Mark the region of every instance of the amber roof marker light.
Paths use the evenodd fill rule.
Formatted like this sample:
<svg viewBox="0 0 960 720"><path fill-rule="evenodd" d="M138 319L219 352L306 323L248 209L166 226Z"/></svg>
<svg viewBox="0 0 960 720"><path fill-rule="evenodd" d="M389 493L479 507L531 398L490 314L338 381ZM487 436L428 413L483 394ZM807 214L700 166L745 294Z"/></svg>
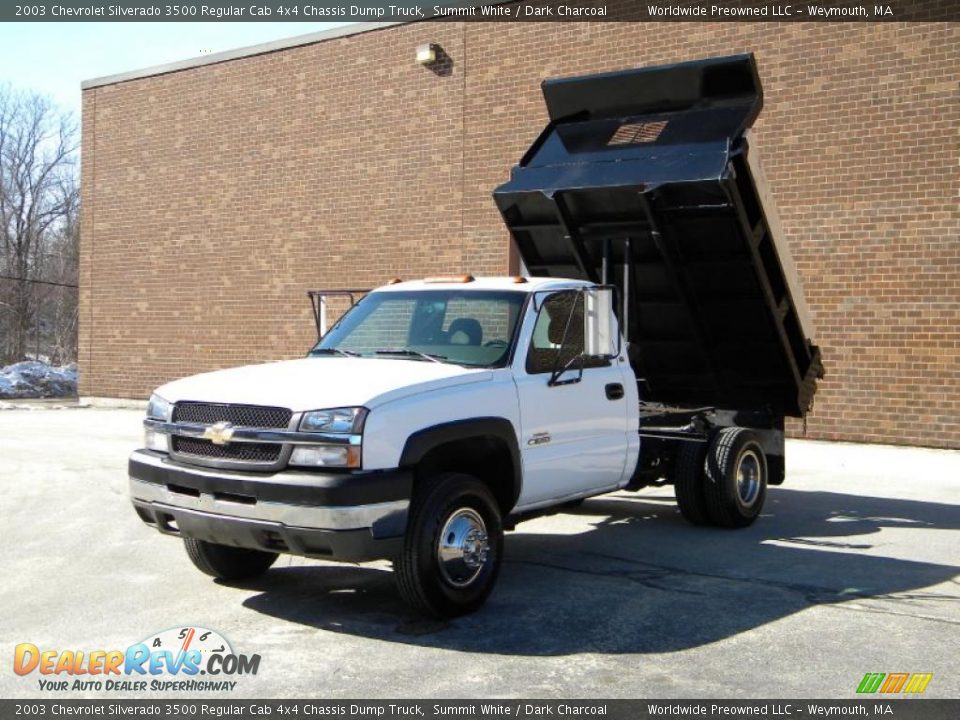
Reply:
<svg viewBox="0 0 960 720"><path fill-rule="evenodd" d="M470 274L461 274L463 275L443 276L429 277L424 279L424 283L444 283L463 284L473 282L475 281L475 277Z"/></svg>

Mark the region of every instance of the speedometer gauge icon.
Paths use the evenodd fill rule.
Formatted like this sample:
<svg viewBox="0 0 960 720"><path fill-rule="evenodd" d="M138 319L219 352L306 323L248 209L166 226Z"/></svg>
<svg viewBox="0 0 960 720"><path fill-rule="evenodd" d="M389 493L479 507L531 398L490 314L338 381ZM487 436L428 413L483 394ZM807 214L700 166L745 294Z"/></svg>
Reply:
<svg viewBox="0 0 960 720"><path fill-rule="evenodd" d="M196 664L201 668L206 667L209 657L214 654L227 655L232 655L233 651L229 642L219 632L198 626L181 626L167 629L154 634L141 641L153 652L170 651L174 658L183 657L188 651L195 651L200 653L200 661ZM206 673L201 669L201 675Z"/></svg>

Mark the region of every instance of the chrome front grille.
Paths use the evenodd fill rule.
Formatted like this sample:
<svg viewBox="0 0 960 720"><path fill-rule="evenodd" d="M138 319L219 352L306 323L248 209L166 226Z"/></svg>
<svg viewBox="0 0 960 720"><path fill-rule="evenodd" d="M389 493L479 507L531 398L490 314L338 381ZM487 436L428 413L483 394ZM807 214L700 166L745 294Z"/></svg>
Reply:
<svg viewBox="0 0 960 720"><path fill-rule="evenodd" d="M172 449L174 453L217 460L235 461L240 462L273 464L277 462L281 453L282 445L273 443L234 443L226 445L217 445L207 440L174 436L172 440Z"/></svg>
<svg viewBox="0 0 960 720"><path fill-rule="evenodd" d="M235 426L262 428L287 429L292 417L292 411L286 408L262 406L205 403L195 402L177 402L174 408L173 422L186 422L211 425L220 422L228 422Z"/></svg>
<svg viewBox="0 0 960 720"><path fill-rule="evenodd" d="M257 466L258 470L278 469L284 464L290 447L279 443L259 442L232 442L222 445L197 437L188 437L174 434L171 438L171 451L174 458L185 463L227 468L232 467ZM188 423L196 425L214 425L218 423L228 423L236 427L272 430L289 430L294 413L289 409L278 407L184 401L175 404L172 419L174 423Z"/></svg>

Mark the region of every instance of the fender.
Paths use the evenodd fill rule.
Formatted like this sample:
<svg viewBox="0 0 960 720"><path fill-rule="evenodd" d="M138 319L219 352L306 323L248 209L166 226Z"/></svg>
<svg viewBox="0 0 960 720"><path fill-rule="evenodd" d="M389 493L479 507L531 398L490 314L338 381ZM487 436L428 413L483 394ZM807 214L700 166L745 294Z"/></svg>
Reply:
<svg viewBox="0 0 960 720"><path fill-rule="evenodd" d="M402 469L416 466L428 452L440 446L454 441L467 440L471 438L491 437L504 441L511 456L513 468L513 503L519 497L522 485L522 466L516 431L510 421L501 417L480 417L439 424L415 432L406 440L399 464Z"/></svg>

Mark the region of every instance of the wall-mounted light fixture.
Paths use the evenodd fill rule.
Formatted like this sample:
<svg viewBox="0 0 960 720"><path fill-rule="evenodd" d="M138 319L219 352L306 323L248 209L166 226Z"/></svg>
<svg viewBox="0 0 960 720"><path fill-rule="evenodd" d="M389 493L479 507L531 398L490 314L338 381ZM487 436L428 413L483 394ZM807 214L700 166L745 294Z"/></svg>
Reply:
<svg viewBox="0 0 960 720"><path fill-rule="evenodd" d="M436 44L430 43L418 46L416 50L416 62L423 66L428 66L433 64L437 61L439 48Z"/></svg>

